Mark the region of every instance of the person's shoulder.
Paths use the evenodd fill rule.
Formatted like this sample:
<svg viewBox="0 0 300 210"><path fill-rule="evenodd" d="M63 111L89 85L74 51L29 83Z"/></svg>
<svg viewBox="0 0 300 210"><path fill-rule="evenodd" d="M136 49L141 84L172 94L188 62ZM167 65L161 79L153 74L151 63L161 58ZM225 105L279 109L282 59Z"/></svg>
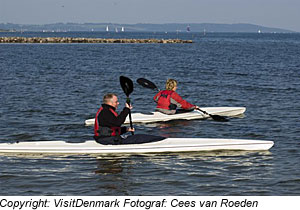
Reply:
<svg viewBox="0 0 300 210"><path fill-rule="evenodd" d="M173 91L171 94L171 97L178 100L182 100L182 98L177 92Z"/></svg>
<svg viewBox="0 0 300 210"><path fill-rule="evenodd" d="M115 108L107 104L102 104L103 110L107 111L114 110L115 112Z"/></svg>
<svg viewBox="0 0 300 210"><path fill-rule="evenodd" d="M172 90L170 94L173 96L180 96L178 93Z"/></svg>
<svg viewBox="0 0 300 210"><path fill-rule="evenodd" d="M109 107L110 106L106 104L102 104L102 108L104 109L108 109Z"/></svg>

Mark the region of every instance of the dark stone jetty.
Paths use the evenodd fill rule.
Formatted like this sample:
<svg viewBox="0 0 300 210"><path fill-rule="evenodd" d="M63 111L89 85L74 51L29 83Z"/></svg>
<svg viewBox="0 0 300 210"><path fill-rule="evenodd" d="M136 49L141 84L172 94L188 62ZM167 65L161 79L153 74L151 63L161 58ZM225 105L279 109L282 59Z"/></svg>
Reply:
<svg viewBox="0 0 300 210"><path fill-rule="evenodd" d="M191 40L169 39L115 39L93 38L82 38L62 37L0 37L0 43L165 43L193 43L193 41Z"/></svg>

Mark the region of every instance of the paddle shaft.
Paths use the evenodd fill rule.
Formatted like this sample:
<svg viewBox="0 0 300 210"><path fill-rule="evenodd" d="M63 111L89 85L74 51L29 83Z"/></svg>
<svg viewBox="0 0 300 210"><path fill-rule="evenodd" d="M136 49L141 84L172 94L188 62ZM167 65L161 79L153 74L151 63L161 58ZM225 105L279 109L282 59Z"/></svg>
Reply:
<svg viewBox="0 0 300 210"><path fill-rule="evenodd" d="M131 114L131 110L129 108L129 114L130 128L133 129L133 126ZM127 97L126 102L130 107L130 98L128 97ZM134 135L134 133L135 132L131 131L131 134Z"/></svg>
<svg viewBox="0 0 300 210"><path fill-rule="evenodd" d="M197 110L198 110L205 114L210 116L213 120L217 121L226 122L229 120L223 116L218 115L214 115L210 114L205 111L200 109L201 108L197 108Z"/></svg>
<svg viewBox="0 0 300 210"><path fill-rule="evenodd" d="M207 111L202 110L199 108L196 109L203 113L210 116L212 115L206 112Z"/></svg>

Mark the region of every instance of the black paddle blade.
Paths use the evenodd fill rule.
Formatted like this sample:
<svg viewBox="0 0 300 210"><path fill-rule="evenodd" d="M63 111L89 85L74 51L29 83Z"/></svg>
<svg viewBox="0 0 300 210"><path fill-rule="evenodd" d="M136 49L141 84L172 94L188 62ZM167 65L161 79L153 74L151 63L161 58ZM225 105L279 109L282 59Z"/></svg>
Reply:
<svg viewBox="0 0 300 210"><path fill-rule="evenodd" d="M137 83L146 88L152 89L154 90L158 90L157 86L152 82L144 78L139 78L138 80L137 78Z"/></svg>
<svg viewBox="0 0 300 210"><path fill-rule="evenodd" d="M133 84L132 80L127 77L124 76L120 76L120 84L123 90L127 97L129 97L129 96L133 91Z"/></svg>
<svg viewBox="0 0 300 210"><path fill-rule="evenodd" d="M223 116L217 115L209 115L212 119L216 121L225 122L230 121L228 119Z"/></svg>
<svg viewBox="0 0 300 210"><path fill-rule="evenodd" d="M129 95L133 92L133 84L132 80L127 77L123 76L120 76L120 84L123 90L127 97L127 101L126 101L129 105L130 103ZM131 115L131 111L129 109L129 114L130 124L131 130L133 127ZM134 132L131 132L132 135L134 135Z"/></svg>

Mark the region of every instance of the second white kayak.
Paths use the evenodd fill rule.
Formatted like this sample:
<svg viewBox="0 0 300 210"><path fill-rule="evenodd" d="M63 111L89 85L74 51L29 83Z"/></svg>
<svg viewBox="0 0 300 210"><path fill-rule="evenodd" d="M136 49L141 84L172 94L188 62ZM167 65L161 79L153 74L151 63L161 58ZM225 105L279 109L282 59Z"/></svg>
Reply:
<svg viewBox="0 0 300 210"><path fill-rule="evenodd" d="M132 119L133 123L148 123L161 122L173 120L187 120L202 119L209 118L209 116L197 110L193 110L195 111L183 113L171 115L164 114L160 112L139 113L132 113ZM202 108L201 106L201 109L212 115L229 116L234 116L243 114L246 110L246 108L244 107L210 107ZM94 124L95 119L87 119L89 120L85 120L85 125L88 126L93 126ZM125 123L125 124L129 124L129 117L127 117Z"/></svg>

